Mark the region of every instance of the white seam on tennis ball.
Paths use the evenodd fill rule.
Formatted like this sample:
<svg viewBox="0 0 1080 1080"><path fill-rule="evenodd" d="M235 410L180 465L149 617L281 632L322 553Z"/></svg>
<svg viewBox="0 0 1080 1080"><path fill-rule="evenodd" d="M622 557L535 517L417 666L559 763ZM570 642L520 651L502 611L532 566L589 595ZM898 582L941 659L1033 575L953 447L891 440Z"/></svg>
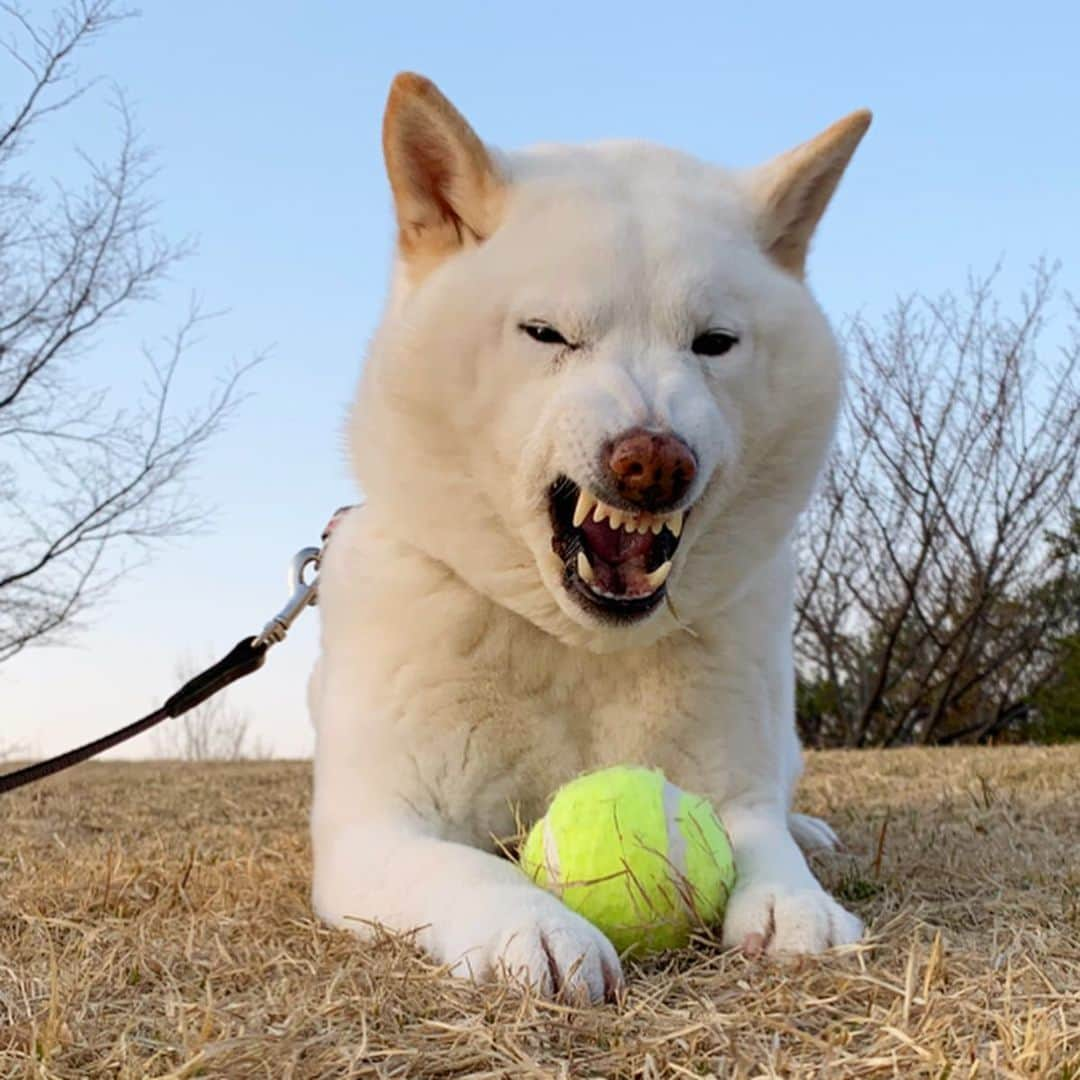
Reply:
<svg viewBox="0 0 1080 1080"><path fill-rule="evenodd" d="M550 817L544 817L542 836L545 866L549 883L553 884L559 881L560 875L560 865L557 841L552 828Z"/></svg>
<svg viewBox="0 0 1080 1080"><path fill-rule="evenodd" d="M679 811L682 794L681 789L665 780L662 796L668 842L667 859L672 870L685 879L687 875L687 861L686 838L682 830L679 819Z"/></svg>

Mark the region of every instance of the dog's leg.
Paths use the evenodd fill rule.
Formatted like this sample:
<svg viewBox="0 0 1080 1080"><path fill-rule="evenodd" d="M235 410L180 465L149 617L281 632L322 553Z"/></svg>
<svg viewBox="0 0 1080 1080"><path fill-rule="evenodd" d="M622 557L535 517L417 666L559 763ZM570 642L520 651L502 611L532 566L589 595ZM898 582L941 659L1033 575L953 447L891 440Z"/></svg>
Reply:
<svg viewBox="0 0 1080 1080"><path fill-rule="evenodd" d="M721 675L731 701L716 729L715 778L711 789L733 843L738 879L726 912L723 941L752 952L817 953L831 946L857 941L863 925L827 894L812 873L800 848L831 846L836 837L825 823L790 813L791 800L803 763L794 723L794 666L790 633L794 571L790 551L783 551L764 571L753 587L728 610L723 655L728 665Z"/></svg>
<svg viewBox="0 0 1080 1080"><path fill-rule="evenodd" d="M313 895L316 912L328 923L363 933L367 921L403 931L416 930L418 943L438 960L452 966L453 973L483 979L504 975L529 983L544 994L594 1002L612 998L622 979L618 956L606 937L552 896L533 885L514 864L486 852L425 833L420 824L403 820L340 824L315 820L313 827L315 873Z"/></svg>
<svg viewBox="0 0 1080 1080"><path fill-rule="evenodd" d="M545 993L598 1000L611 995L622 980L618 956L606 936L531 882L512 862L447 837L462 838L464 826L449 824L447 806L454 803L466 818L492 776L518 763L497 759L506 737L473 743L470 760L490 765L470 774L464 768L472 735L461 689L477 683L478 653L487 618L486 602L447 579L444 571L376 532L367 512L347 514L329 543L319 581L325 648L309 683L309 702L317 733L312 821L314 907L324 921L363 934L373 922L401 932L415 931L418 944L458 974L485 978L505 973L531 983ZM403 615L426 603L425 617ZM468 644L456 641L464 626Z"/></svg>

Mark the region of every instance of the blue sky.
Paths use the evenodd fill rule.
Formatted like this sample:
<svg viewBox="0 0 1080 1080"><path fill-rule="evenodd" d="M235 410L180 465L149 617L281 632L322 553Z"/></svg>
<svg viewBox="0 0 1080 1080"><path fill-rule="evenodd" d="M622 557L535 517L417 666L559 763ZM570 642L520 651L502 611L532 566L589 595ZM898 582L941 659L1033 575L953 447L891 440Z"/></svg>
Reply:
<svg viewBox="0 0 1080 1080"><path fill-rule="evenodd" d="M962 286L966 274L1006 259L1001 288L1018 288L1030 263L1043 254L1064 260L1066 286L1077 282L1080 82L1074 62L1080 12L1071 4L663 3L306 3L148 0L141 17L119 26L81 58L82 71L123 85L158 156L159 223L170 236L196 236L199 252L178 269L157 300L102 337L91 373L123 396L143 378L137 349L175 327L193 290L223 315L206 329L183 388L195 398L227 363L267 348L270 356L247 380L250 395L227 432L206 453L192 482L215 513L203 534L169 546L124 583L69 646L27 652L0 669L0 742L19 740L37 752L53 752L135 717L171 691L178 657L220 652L259 627L284 599L284 568L294 549L315 541L329 512L355 495L343 460L342 421L382 300L393 229L379 146L381 112L390 78L402 68L432 76L487 141L506 146L627 136L651 138L730 165L750 165L805 139L856 106L873 107L876 120L822 227L810 267L810 282L830 316L881 311L896 295ZM309 615L261 672L233 691L233 702L252 711L255 731L284 755L304 754L311 745L302 687L315 652L317 620ZM104 153L114 135L100 94L91 96L35 150L35 165L59 176L74 176L73 143ZM12 101L18 85L14 68L0 58L0 104Z"/></svg>

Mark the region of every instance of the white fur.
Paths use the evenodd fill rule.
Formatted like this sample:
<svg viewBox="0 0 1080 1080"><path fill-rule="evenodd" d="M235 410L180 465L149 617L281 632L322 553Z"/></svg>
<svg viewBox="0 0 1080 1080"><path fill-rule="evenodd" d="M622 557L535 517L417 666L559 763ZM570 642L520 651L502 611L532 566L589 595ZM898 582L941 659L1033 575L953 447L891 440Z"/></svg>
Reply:
<svg viewBox="0 0 1080 1080"><path fill-rule="evenodd" d="M513 832L515 810L531 821L557 786L583 770L634 761L662 767L671 781L712 798L733 838L739 877L723 928L726 943L811 953L859 937L861 924L826 895L810 872L789 827L789 808L802 762L793 723L791 531L827 452L840 392L841 364L829 328L805 286L763 254L755 238L753 180L649 144L613 143L579 148L546 148L498 158L509 185L500 226L484 243L464 247L412 287L399 267L386 317L372 344L350 427L352 462L368 503L337 527L321 570L322 655L309 687L317 738L313 819L315 908L328 923L362 930L362 919L411 930L437 959L482 976L508 969L552 993L560 984L595 1000L620 979L618 958L602 934L527 881L513 864L492 853L493 839ZM599 445L638 423L671 428L693 447L700 463L687 525L668 584L672 603L632 627L600 624L567 594L552 546L546 492L559 473L589 487ZM584 346L560 360L517 329L528 318L544 318ZM696 327L732 328L742 339L728 356L702 359L688 349ZM829 843L828 826L796 818L799 839Z"/></svg>

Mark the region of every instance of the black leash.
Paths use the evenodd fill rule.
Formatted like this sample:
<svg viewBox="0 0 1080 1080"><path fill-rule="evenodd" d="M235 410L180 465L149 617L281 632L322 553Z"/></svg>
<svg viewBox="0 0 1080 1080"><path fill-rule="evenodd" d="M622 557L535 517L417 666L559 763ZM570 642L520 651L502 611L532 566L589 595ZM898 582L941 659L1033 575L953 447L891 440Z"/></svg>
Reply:
<svg viewBox="0 0 1080 1080"><path fill-rule="evenodd" d="M263 665L269 645L249 636L239 642L224 658L186 683L160 707L139 720L84 745L43 761L0 775L0 795L37 781L82 762L145 731L166 719L178 716L201 703L232 682L253 672Z"/></svg>
<svg viewBox="0 0 1080 1080"><path fill-rule="evenodd" d="M304 610L318 601L316 579L306 580L305 575L309 567L317 571L323 549L310 547L299 551L290 564L289 579L292 593L286 606L269 621L258 636L244 638L222 659L187 682L156 710L126 726L75 749L34 764L0 775L0 795L42 779L84 761L149 729L161 722L189 711L233 682L254 672L262 666L270 648L284 639L291 625ZM349 506L337 511L322 536L324 543Z"/></svg>

